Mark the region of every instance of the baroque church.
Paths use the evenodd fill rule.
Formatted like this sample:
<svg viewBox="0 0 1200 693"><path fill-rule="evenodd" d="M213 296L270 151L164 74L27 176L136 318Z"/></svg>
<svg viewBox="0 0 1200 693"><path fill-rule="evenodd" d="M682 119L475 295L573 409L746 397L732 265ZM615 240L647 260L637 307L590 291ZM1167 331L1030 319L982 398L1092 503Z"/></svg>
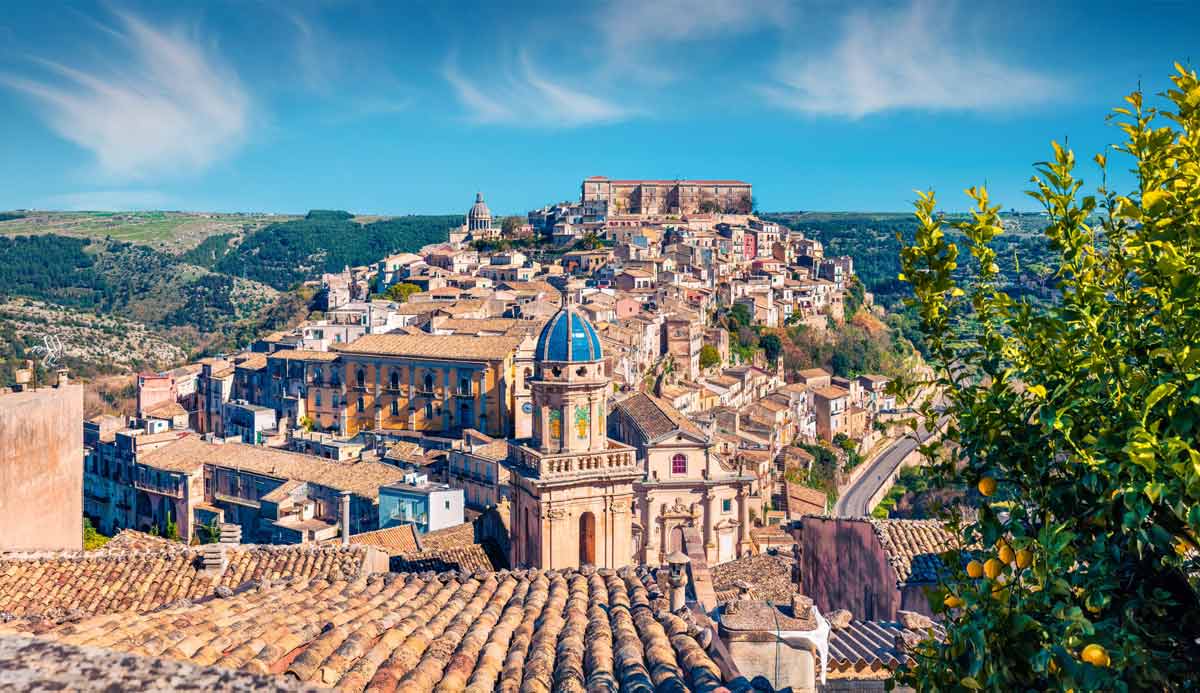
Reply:
<svg viewBox="0 0 1200 693"><path fill-rule="evenodd" d="M613 390L599 336L586 318L569 304L547 321L536 343L531 391L533 410L532 437L510 441L507 465L511 471L510 540L512 565L553 569L588 566L615 568L638 563L663 564L668 554L682 547L682 528L693 527L702 535L709 560L715 563L744 555L749 549L747 496L757 478L729 468L715 451L713 439L664 402L643 394L631 396L614 407L609 421L609 397Z"/></svg>

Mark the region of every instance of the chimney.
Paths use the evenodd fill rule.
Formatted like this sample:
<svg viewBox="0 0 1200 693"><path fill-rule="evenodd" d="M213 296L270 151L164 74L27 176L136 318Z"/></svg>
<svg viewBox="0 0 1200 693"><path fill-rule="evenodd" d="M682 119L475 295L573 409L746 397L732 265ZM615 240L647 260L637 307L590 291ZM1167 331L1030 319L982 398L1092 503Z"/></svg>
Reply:
<svg viewBox="0 0 1200 693"><path fill-rule="evenodd" d="M688 556L678 550L666 557L670 570L668 581L670 586L670 607L673 613L683 609L686 603L686 590L688 583L688 575L687 570L690 560Z"/></svg>
<svg viewBox="0 0 1200 693"><path fill-rule="evenodd" d="M57 378L55 387L60 388L69 385L69 368L58 368L56 372Z"/></svg>
<svg viewBox="0 0 1200 693"><path fill-rule="evenodd" d="M350 531L350 492L343 491L341 495L341 508L340 517L342 546L349 545Z"/></svg>

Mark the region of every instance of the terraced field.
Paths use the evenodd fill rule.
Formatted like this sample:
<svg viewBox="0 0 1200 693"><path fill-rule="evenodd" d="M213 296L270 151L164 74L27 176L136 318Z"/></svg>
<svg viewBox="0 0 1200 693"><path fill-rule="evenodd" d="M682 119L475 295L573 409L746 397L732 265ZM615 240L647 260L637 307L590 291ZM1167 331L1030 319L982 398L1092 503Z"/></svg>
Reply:
<svg viewBox="0 0 1200 693"><path fill-rule="evenodd" d="M27 211L24 217L0 222L0 235L25 235L51 233L73 236L116 240L147 245L172 254L182 253L198 245L207 237L218 234L240 235L257 229L269 223L291 219L296 217L261 214L237 214L170 212L69 212Z"/></svg>

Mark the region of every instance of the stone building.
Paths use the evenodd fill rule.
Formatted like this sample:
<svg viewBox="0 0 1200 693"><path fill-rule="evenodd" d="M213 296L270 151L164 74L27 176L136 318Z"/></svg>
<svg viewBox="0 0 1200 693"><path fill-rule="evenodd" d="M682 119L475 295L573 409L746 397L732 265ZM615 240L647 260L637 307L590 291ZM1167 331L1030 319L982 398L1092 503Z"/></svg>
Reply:
<svg viewBox="0 0 1200 693"><path fill-rule="evenodd" d="M463 225L450 232L450 243L459 244L469 240L493 240L499 238L501 234L501 229L494 226L491 212L483 198L482 192L478 192L474 203L466 215Z"/></svg>
<svg viewBox="0 0 1200 693"><path fill-rule="evenodd" d="M352 436L361 431L415 431L429 433L451 433L473 428L487 435L504 437L512 434L520 408L517 353L524 338L520 336L477 337L461 335L381 334L365 336L350 344L337 345L333 348L340 356L337 365L344 393L339 428L342 435Z"/></svg>
<svg viewBox="0 0 1200 693"><path fill-rule="evenodd" d="M68 384L65 370L59 373L59 386L0 394L0 551L47 549L80 549L82 544L83 386Z"/></svg>
<svg viewBox="0 0 1200 693"><path fill-rule="evenodd" d="M531 383L533 411L532 438L509 441L508 465L511 471L512 500L510 521L512 564L540 568L564 568L585 565L614 568L633 563L632 526L633 484L642 476L633 448L609 439L606 433L607 398L612 386L606 371L600 339L591 324L572 306L565 307L546 324L535 346L535 375Z"/></svg>
<svg viewBox="0 0 1200 693"><path fill-rule="evenodd" d="M714 210L747 214L751 212L752 184L736 180L616 180L601 176L591 176L581 183L581 202L585 204L593 202L606 202L608 215L627 214L655 215L668 214L695 214L712 205Z"/></svg>
<svg viewBox="0 0 1200 693"><path fill-rule="evenodd" d="M802 545L801 592L810 596L822 610L847 609L859 618L893 620L904 610L928 615L932 613L924 590L935 585L943 565L940 554L956 546L956 537L938 520L921 520L823 517L811 515L802 518L799 538Z"/></svg>
<svg viewBox="0 0 1200 693"><path fill-rule="evenodd" d="M718 454L712 437L663 400L638 392L615 405L609 419L609 436L632 446L637 452L644 476L635 484L634 554L636 562L651 565L664 565L667 556L682 547L684 529L691 527L702 533L706 561L714 564L735 559L750 550L748 498L755 476L743 474L724 457Z"/></svg>

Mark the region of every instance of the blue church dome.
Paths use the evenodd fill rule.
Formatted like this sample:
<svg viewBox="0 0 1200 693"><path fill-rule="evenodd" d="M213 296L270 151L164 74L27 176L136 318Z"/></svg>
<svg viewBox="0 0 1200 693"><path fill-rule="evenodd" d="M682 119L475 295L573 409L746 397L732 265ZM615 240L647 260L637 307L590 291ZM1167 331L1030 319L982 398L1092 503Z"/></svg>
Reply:
<svg viewBox="0 0 1200 693"><path fill-rule="evenodd" d="M582 362L597 361L603 359L600 340L591 323L568 305L554 315L544 327L538 339L534 358L541 361L570 362Z"/></svg>

